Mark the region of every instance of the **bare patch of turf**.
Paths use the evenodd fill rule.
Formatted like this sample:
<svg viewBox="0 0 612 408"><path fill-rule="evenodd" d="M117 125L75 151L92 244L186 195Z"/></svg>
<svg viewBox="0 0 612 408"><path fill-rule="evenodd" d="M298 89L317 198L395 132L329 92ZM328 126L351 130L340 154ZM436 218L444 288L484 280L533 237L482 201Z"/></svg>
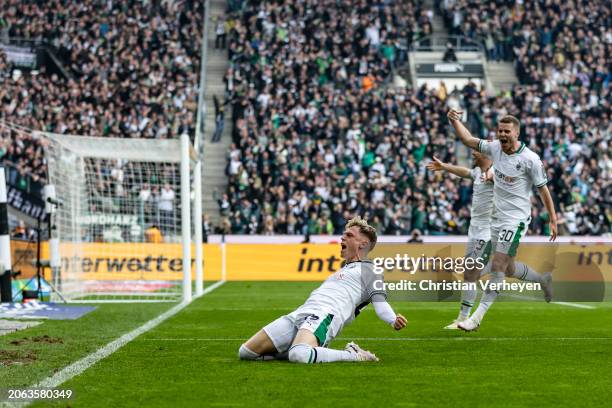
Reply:
<svg viewBox="0 0 612 408"><path fill-rule="evenodd" d="M28 350L0 350L0 364L5 366L14 365L28 364L33 362L37 360L36 354L32 351Z"/></svg>

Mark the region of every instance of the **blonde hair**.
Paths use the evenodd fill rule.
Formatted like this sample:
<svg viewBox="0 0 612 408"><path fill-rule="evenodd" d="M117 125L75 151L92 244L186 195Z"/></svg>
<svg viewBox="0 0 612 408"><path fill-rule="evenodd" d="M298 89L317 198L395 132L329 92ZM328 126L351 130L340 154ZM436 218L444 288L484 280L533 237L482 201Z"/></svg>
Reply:
<svg viewBox="0 0 612 408"><path fill-rule="evenodd" d="M346 229L356 226L358 227L360 232L367 237L370 243L369 251L373 250L377 242L377 234L376 229L372 226L368 224L367 220L360 217L361 216L356 216L348 221L346 225Z"/></svg>

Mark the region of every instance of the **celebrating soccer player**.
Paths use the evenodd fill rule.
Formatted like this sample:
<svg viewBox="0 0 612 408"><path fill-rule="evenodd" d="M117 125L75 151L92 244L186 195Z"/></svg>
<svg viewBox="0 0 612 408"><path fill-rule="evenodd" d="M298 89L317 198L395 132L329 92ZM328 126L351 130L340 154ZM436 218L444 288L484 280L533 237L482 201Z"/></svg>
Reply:
<svg viewBox="0 0 612 408"><path fill-rule="evenodd" d="M287 359L292 362L305 363L322 363L342 361L379 361L375 355L352 342L347 344L344 350L331 349L326 347L340 332L344 326L350 324L363 308L372 303L378 317L397 330L403 329L407 323L405 317L395 313L387 302L382 280L382 275L374 273L372 262L366 257L374 247L377 241L376 230L360 217L355 217L348 222L341 240L341 256L346 262L342 268L326 279L320 287L312 292L304 304L290 314L281 317L266 326L240 347L238 356L244 360Z"/></svg>
<svg viewBox="0 0 612 408"><path fill-rule="evenodd" d="M497 284L503 282L505 276L541 283L549 294L552 286L550 274L543 276L526 266L519 268L515 267L514 259L519 244L531 220L531 190L535 184L550 216L551 241L556 240L557 228L556 214L550 193L546 186L547 182L546 173L539 156L519 141L520 121L511 115L503 116L498 123L497 134L498 140L491 142L473 137L460 120L462 112L451 110L448 114L448 119L462 143L474 150L483 153L492 160L494 171L494 195L495 217L492 223L492 248L494 253L491 268L491 283ZM458 323L459 328L466 331L472 331L478 329L487 311L499 293L495 290L488 290L483 296L477 309L470 318Z"/></svg>
<svg viewBox="0 0 612 408"><path fill-rule="evenodd" d="M491 249L491 229L490 225L493 205L493 183L485 179L484 175L492 166L491 159L480 153L475 151L472 153L475 168L471 169L442 162L436 158L426 166L429 170L438 171L446 171L463 178L473 179L473 192L471 210L471 218L468 233L468 242L466 250L466 256L475 259L481 258L483 264L487 265ZM467 319L474 304L478 290L474 289L466 289L462 291L460 311L457 319L444 328L448 329L458 329L457 324ZM467 282L477 282L479 275L484 271L473 268L465 271L463 279Z"/></svg>
<svg viewBox="0 0 612 408"><path fill-rule="evenodd" d="M480 259L486 267L480 270L474 268L464 271L464 281L469 282L476 282L479 277L490 272L491 265L490 261L491 247L491 224L494 217L493 212L494 193L493 180L489 180L487 176L492 169L492 162L488 157L481 153L473 151L474 168L470 169L442 162L436 158L426 165L428 169L434 171L446 171L463 178L473 179L473 192L471 206L471 218L468 233L468 241L465 256L474 259ZM445 329L454 330L459 329L458 324L468 318L477 297L477 290L472 288L462 290L459 315L454 321L445 327ZM549 302L552 295L551 274L547 273L539 275L527 265L519 262L514 262L515 271L533 271L531 277L542 276L538 282L542 283L545 299ZM528 273L521 273L518 277L524 281Z"/></svg>

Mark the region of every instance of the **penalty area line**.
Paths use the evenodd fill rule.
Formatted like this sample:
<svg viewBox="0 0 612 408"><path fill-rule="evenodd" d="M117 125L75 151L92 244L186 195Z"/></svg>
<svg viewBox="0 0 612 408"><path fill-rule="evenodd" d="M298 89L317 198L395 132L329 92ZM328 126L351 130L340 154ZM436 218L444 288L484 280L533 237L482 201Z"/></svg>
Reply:
<svg viewBox="0 0 612 408"><path fill-rule="evenodd" d="M99 361L109 356L125 345L139 336L147 332L177 314L192 302L182 302L139 327L123 335L117 339L109 343L83 358L71 364L50 377L46 378L38 383L28 388L55 388L83 372ZM225 281L219 281L205 288L202 294L193 298L194 300L211 292L225 283ZM19 404L7 405L10 406L26 406Z"/></svg>
<svg viewBox="0 0 612 408"><path fill-rule="evenodd" d="M559 305L577 308L586 309L596 309L596 306L586 304L569 302L559 301L552 301L549 303ZM538 301L538 299L533 297L528 296L509 293L503 293L500 295L518 299L530 301Z"/></svg>
<svg viewBox="0 0 612 408"><path fill-rule="evenodd" d="M551 303L560 305L574 307L574 308L591 309L595 309L596 307L591 305L575 303L570 302L556 301L552 301Z"/></svg>
<svg viewBox="0 0 612 408"><path fill-rule="evenodd" d="M337 338L336 341L515 341L536 340L549 341L553 340L572 341L582 341L580 340L595 341L603 340L605 341L612 340L612 337L415 337L411 338L395 337L356 337L352 338ZM202 342L214 342L237 341L244 341L244 338L148 338L141 341L179 342L185 341Z"/></svg>

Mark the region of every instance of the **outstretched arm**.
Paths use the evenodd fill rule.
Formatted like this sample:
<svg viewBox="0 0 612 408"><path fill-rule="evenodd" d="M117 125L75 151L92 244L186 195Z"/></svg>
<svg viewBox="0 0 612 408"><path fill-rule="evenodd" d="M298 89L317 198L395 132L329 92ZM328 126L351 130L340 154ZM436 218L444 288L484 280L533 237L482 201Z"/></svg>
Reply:
<svg viewBox="0 0 612 408"><path fill-rule="evenodd" d="M434 156L432 161L426 165L427 169L434 171L446 171L456 175L463 178L470 178L470 170L467 168L446 163L443 162Z"/></svg>
<svg viewBox="0 0 612 408"><path fill-rule="evenodd" d="M460 111L450 110L447 116L450 123L454 128L456 134L463 144L472 149L477 150L479 145L480 139L473 137L467 128L463 124L460 119L460 116L464 113Z"/></svg>
<svg viewBox="0 0 612 408"><path fill-rule="evenodd" d="M383 295L377 294L372 297L372 303L374 307L376 313L379 318L392 326L396 330L400 330L407 326L407 321L405 317L400 314L396 314L388 303Z"/></svg>
<svg viewBox="0 0 612 408"><path fill-rule="evenodd" d="M546 185L538 188L539 194L548 212L550 218L549 222L550 226L550 241L555 241L557 234L557 219L555 210L551 195Z"/></svg>

